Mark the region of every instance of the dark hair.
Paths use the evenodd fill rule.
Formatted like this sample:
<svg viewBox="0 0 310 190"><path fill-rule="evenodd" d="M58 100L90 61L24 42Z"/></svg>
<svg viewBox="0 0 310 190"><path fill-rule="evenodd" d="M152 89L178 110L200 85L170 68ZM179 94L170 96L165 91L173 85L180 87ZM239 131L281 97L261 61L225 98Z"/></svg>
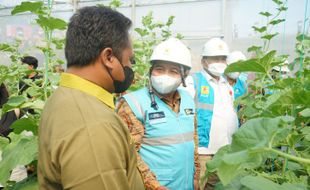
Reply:
<svg viewBox="0 0 310 190"><path fill-rule="evenodd" d="M0 86L0 107L1 109L3 105L8 101L9 95L9 94L5 85L2 83Z"/></svg>
<svg viewBox="0 0 310 190"><path fill-rule="evenodd" d="M21 59L22 63L27 64L34 67L35 70L38 66L38 61L35 57L31 56L26 56Z"/></svg>
<svg viewBox="0 0 310 190"><path fill-rule="evenodd" d="M128 31L131 26L131 21L126 17L120 13L107 7L101 6L99 7L93 6L89 7L84 7L79 10L72 16L68 25L68 29L66 35L66 39L65 54L67 61L67 67L74 66L82 67L93 63L97 57L98 57L102 50L108 47L112 48L114 54L117 58L121 58L121 53L129 44L129 36Z"/></svg>

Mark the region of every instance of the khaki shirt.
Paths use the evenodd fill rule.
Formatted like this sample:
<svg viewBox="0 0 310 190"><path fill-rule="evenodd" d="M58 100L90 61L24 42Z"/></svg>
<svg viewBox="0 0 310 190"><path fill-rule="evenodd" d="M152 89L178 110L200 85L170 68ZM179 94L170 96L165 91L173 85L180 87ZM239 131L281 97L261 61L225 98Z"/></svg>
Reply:
<svg viewBox="0 0 310 190"><path fill-rule="evenodd" d="M63 73L61 79L60 86L47 102L44 109L41 120L39 134L39 152L38 175L40 189L66 189L83 190L87 189L94 190L139 190L144 188L141 176L137 168L137 161L134 144L130 137L127 127L124 124L114 112L113 96L102 88L90 82L71 74Z"/></svg>

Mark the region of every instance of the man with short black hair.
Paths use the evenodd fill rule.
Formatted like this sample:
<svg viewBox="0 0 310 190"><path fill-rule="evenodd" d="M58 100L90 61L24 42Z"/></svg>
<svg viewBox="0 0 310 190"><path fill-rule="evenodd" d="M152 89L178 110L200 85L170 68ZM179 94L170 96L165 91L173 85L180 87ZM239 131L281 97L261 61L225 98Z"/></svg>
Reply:
<svg viewBox="0 0 310 190"><path fill-rule="evenodd" d="M39 75L36 70L38 66L38 62L37 58L36 58L32 56L24 56L21 60L22 64L26 64L28 65L28 69L31 70L31 73L29 74L20 81L19 85L19 89L20 93L22 93L27 90L30 86L23 80L31 79L33 83L34 82L38 79L42 79L42 75ZM32 98L30 97L32 96L28 95L29 98ZM41 83L40 80L39 83Z"/></svg>
<svg viewBox="0 0 310 190"><path fill-rule="evenodd" d="M23 64L28 64L31 68L32 69L37 69L38 65L38 61L35 57L31 56L24 56L21 60Z"/></svg>
<svg viewBox="0 0 310 190"><path fill-rule="evenodd" d="M114 101L112 93L122 93L131 85L134 75L131 66L131 60L133 56L132 46L128 32L132 22L120 13L109 8L92 6L82 8L71 17L67 31L65 53L67 61L67 73L62 73L59 87L46 103L42 116L39 131L39 149L38 176L40 189L63 189L82 190L86 189L115 190L140 190L144 188L141 176L137 168L137 160L133 142L125 125L114 111Z"/></svg>

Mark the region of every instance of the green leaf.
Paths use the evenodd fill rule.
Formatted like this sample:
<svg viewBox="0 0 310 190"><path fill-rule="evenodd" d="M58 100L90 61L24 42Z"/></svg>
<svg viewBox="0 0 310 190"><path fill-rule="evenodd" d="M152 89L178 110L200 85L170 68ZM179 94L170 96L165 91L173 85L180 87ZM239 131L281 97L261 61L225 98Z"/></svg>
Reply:
<svg viewBox="0 0 310 190"><path fill-rule="evenodd" d="M233 139L232 144L228 147L224 149L226 150L220 154L222 155L215 155L216 160L212 161L210 165L211 169L217 168L217 171L221 180L224 185L226 185L237 176L238 176L238 172L242 171L247 168L248 169L252 169L257 167L262 164L267 157L274 157L274 153L265 150L269 148L269 147L273 147L289 133L289 129L281 126L283 122L281 117L275 118L260 118L252 119L248 121L233 135Z"/></svg>
<svg viewBox="0 0 310 190"><path fill-rule="evenodd" d="M284 183L281 185L278 184L270 180L260 176L246 176L241 179L241 184L247 187L252 190L294 190L306 190L307 188L305 185L301 184L296 184Z"/></svg>
<svg viewBox="0 0 310 190"><path fill-rule="evenodd" d="M22 96L14 96L16 97L11 97L6 104L12 107L16 107L15 108L20 106L21 105L25 102L26 102L26 98Z"/></svg>
<svg viewBox="0 0 310 190"><path fill-rule="evenodd" d="M270 70L272 61L274 60L276 53L276 52L277 51L273 50L269 52L268 52L265 56L261 58L259 62L260 62L260 63L264 68L265 72L268 72Z"/></svg>
<svg viewBox="0 0 310 190"><path fill-rule="evenodd" d="M218 172L217 173L220 179L224 186L225 185L229 184L229 182L230 182L237 176L239 171L238 167L240 166L236 165L229 165L223 162L222 162L218 168Z"/></svg>
<svg viewBox="0 0 310 190"><path fill-rule="evenodd" d="M258 32L261 33L265 32L267 29L267 27L266 26L260 27L252 26L253 29Z"/></svg>
<svg viewBox="0 0 310 190"><path fill-rule="evenodd" d="M120 7L123 3L119 0L113 0L109 3L109 7L113 8L114 9Z"/></svg>
<svg viewBox="0 0 310 190"><path fill-rule="evenodd" d="M148 33L146 29L136 28L135 27L135 31L142 37L146 36Z"/></svg>
<svg viewBox="0 0 310 190"><path fill-rule="evenodd" d="M221 147L214 156L211 161L207 162L206 167L207 165L207 171L210 172L214 172L217 167L219 166L222 161L222 157L230 150L230 146L226 145L228 146Z"/></svg>
<svg viewBox="0 0 310 190"><path fill-rule="evenodd" d="M263 48L259 46L252 46L247 49L248 52L254 52L259 51Z"/></svg>
<svg viewBox="0 0 310 190"><path fill-rule="evenodd" d="M280 33L276 33L274 34L268 34L261 37L263 39L270 40L279 34Z"/></svg>
<svg viewBox="0 0 310 190"><path fill-rule="evenodd" d="M300 115L304 117L310 117L310 108L308 108L304 109L304 110L300 112Z"/></svg>
<svg viewBox="0 0 310 190"><path fill-rule="evenodd" d="M181 40L182 38L183 40L184 36L182 34L178 33L177 32L176 38Z"/></svg>
<svg viewBox="0 0 310 190"><path fill-rule="evenodd" d="M153 12L151 12L153 11L149 12L146 16L142 17L142 22L143 26L149 27L152 23L153 21Z"/></svg>
<svg viewBox="0 0 310 190"><path fill-rule="evenodd" d="M268 12L261 12L258 14L265 16L265 17L269 17L273 15L272 14Z"/></svg>
<svg viewBox="0 0 310 190"><path fill-rule="evenodd" d="M11 52L11 53L15 52L14 46L13 48L11 45L5 43L1 43L3 44L0 44L0 51Z"/></svg>
<svg viewBox="0 0 310 190"><path fill-rule="evenodd" d="M67 25L67 23L63 20L58 18L50 17L48 18L40 15L38 19L36 19L37 23L43 28L48 28L50 30L56 30L54 29L62 30L66 29Z"/></svg>
<svg viewBox="0 0 310 190"><path fill-rule="evenodd" d="M304 168L298 163L290 161L288 161L287 165L287 169L292 171L301 170Z"/></svg>
<svg viewBox="0 0 310 190"><path fill-rule="evenodd" d="M19 5L16 6L11 12L12 15L19 14L17 13L27 12L29 11L33 13L37 13L41 8L42 10L43 5L43 2L41 1L39 2L23 2Z"/></svg>
<svg viewBox="0 0 310 190"><path fill-rule="evenodd" d="M241 179L241 184L242 184L252 190L280 190L278 189L284 190L288 190L286 189L281 189L281 186L278 184L274 183L274 182L260 176L247 176Z"/></svg>
<svg viewBox="0 0 310 190"><path fill-rule="evenodd" d="M280 124L282 123L282 121L281 117L276 117L278 118L257 118L249 120L233 135L233 140L231 145L231 149L234 151L241 151L249 149L267 147L269 146L270 141L274 135L282 133L285 128L283 129Z"/></svg>
<svg viewBox="0 0 310 190"><path fill-rule="evenodd" d="M302 34L301 34L297 36L296 35L296 40L300 42L304 40L310 40L310 36Z"/></svg>
<svg viewBox="0 0 310 190"><path fill-rule="evenodd" d="M29 178L29 177L22 181L17 183L11 188L9 189L12 190L37 190L39 189L37 177L36 176L32 176L32 177Z"/></svg>
<svg viewBox="0 0 310 190"><path fill-rule="evenodd" d="M306 140L310 141L310 127L305 127L301 130L303 134L304 135L305 135Z"/></svg>
<svg viewBox="0 0 310 190"><path fill-rule="evenodd" d="M274 25L276 25L280 23L285 21L285 19L278 19L274 20L273 19L270 23L269 21L269 24Z"/></svg>
<svg viewBox="0 0 310 190"><path fill-rule="evenodd" d="M278 5L282 5L284 3L280 0L271 0Z"/></svg>
<svg viewBox="0 0 310 190"><path fill-rule="evenodd" d="M25 108L38 109L43 110L43 109L45 102L41 100L37 99L39 100L36 100L32 102L27 102L21 106L21 108Z"/></svg>
<svg viewBox="0 0 310 190"><path fill-rule="evenodd" d="M285 11L289 8L288 7L282 6L279 8L277 8L277 10L281 11Z"/></svg>
<svg viewBox="0 0 310 190"><path fill-rule="evenodd" d="M309 190L307 186L303 184L297 184L283 183L281 186L281 190Z"/></svg>
<svg viewBox="0 0 310 190"><path fill-rule="evenodd" d="M0 182L1 184L5 184L8 179L10 175L11 170L15 168L18 165L26 165L33 161L37 156L38 148L37 137L35 136L23 136L22 134L18 135L13 133L10 133L9 138L10 136L11 142L8 146L6 146L2 153L2 159L0 162L0 169L1 167L0 176Z"/></svg>
<svg viewBox="0 0 310 190"><path fill-rule="evenodd" d="M9 143L9 139L5 137L0 136L0 153Z"/></svg>
<svg viewBox="0 0 310 190"><path fill-rule="evenodd" d="M52 39L52 43L54 43L56 47L56 49L62 49L65 43L65 39L54 39L56 38Z"/></svg>
<svg viewBox="0 0 310 190"><path fill-rule="evenodd" d="M23 119L19 119L14 122L10 127L10 128L14 129L14 133L19 134L26 130L26 131L30 131L35 135L39 134L38 133L38 127L36 123L33 119L27 118L21 118Z"/></svg>
<svg viewBox="0 0 310 190"><path fill-rule="evenodd" d="M170 16L168 19L167 23L166 21L166 26L171 26L173 23L175 16Z"/></svg>
<svg viewBox="0 0 310 190"><path fill-rule="evenodd" d="M241 61L237 62L230 65L226 68L225 73L236 72L255 72L266 73L265 69L264 68L260 63L259 65L258 59L249 59L251 60Z"/></svg>

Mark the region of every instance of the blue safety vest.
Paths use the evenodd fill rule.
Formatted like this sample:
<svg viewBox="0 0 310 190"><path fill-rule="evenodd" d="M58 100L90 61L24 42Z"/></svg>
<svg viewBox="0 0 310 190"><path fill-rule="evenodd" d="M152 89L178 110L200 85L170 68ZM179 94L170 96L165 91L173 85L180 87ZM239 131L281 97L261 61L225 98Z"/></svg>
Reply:
<svg viewBox="0 0 310 190"><path fill-rule="evenodd" d="M210 136L209 137L210 132L213 113L214 101L214 91L213 89L201 72L198 72L193 75L195 90L196 88L195 100L197 112L198 135L199 137L199 147L208 147Z"/></svg>
<svg viewBox="0 0 310 190"><path fill-rule="evenodd" d="M241 96L245 94L247 91L247 87L246 82L241 80L242 79L237 78L236 82L233 87L234 93L234 95L235 99L236 99Z"/></svg>
<svg viewBox="0 0 310 190"><path fill-rule="evenodd" d="M145 132L139 152L144 162L148 165L150 169L156 176L161 185L167 187L172 190L193 190L194 176L195 169L194 162L194 128L195 104L190 95L185 90L178 90L181 97L180 110L178 114L177 114L159 98L155 95L155 100L158 106L158 111L151 107L151 99L147 88L143 88L139 90L128 94L123 97L129 105L138 120L142 122L145 127Z"/></svg>

